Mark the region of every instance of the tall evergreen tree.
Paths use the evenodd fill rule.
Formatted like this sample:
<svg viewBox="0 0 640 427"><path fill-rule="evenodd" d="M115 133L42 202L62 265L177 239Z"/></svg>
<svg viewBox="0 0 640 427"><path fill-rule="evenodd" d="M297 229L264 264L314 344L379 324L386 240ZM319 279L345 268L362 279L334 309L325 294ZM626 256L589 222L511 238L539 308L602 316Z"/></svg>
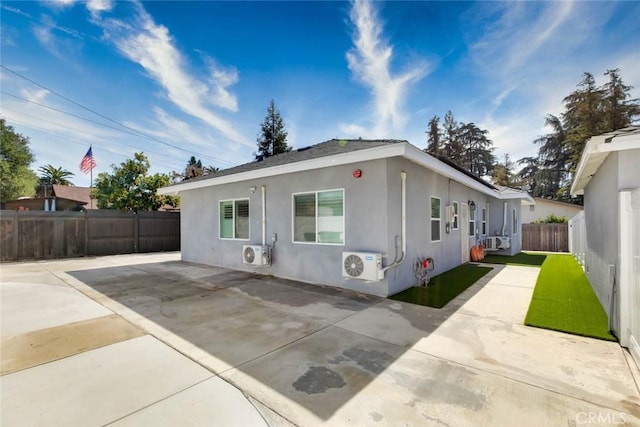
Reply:
<svg viewBox="0 0 640 427"><path fill-rule="evenodd" d="M256 158L265 158L282 153L291 151L291 147L287 143L287 134L282 117L276 108L273 100L271 100L264 120L261 126L261 130L257 138L258 149Z"/></svg>
<svg viewBox="0 0 640 427"><path fill-rule="evenodd" d="M504 157L504 162L496 164L493 170L492 176L494 184L502 186L511 187L515 186L517 184L513 170L514 166L512 162L508 153Z"/></svg>
<svg viewBox="0 0 640 427"><path fill-rule="evenodd" d="M578 89L573 92L564 98L565 111L562 115L563 126L566 130L566 137L564 141L569 157L568 167L569 171L574 172L587 140L592 136L602 133L604 128L604 115L601 108L603 96L602 89L597 87L592 73L584 72L582 81L578 85Z"/></svg>
<svg viewBox="0 0 640 427"><path fill-rule="evenodd" d="M629 92L633 88L624 84L620 76L620 69L611 69L606 71L605 75L609 77L609 81L603 85L602 90L603 96L602 100L604 113L604 131L612 131L629 126L636 119L640 117L640 106L638 98L628 99L630 96Z"/></svg>
<svg viewBox="0 0 640 427"><path fill-rule="evenodd" d="M473 123L469 123L465 124L461 123L458 132L458 139L463 150L463 156L460 165L476 176L484 176L488 175L492 172L495 162L495 157L493 154L493 142L487 137L488 131L481 129Z"/></svg>
<svg viewBox="0 0 640 427"><path fill-rule="evenodd" d="M459 137L459 126L454 117L452 112L449 110L445 116L443 125L444 129L444 154L449 160L459 165L461 165L464 161L464 148Z"/></svg>
<svg viewBox="0 0 640 427"><path fill-rule="evenodd" d="M444 143L443 138L442 131L440 130L439 123L440 118L434 115L428 123L428 129L427 133L428 135L427 142L428 142L426 150L427 153L437 157L444 154L443 143Z"/></svg>

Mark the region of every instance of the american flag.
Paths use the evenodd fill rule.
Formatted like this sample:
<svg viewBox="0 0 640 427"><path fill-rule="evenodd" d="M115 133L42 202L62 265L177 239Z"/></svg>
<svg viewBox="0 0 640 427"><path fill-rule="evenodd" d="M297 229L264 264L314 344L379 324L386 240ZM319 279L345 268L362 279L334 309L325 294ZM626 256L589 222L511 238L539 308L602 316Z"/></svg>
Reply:
<svg viewBox="0 0 640 427"><path fill-rule="evenodd" d="M86 174L92 171L92 169L96 167L97 165L92 153L92 147L90 147L85 155L82 159L79 166L80 166L81 171L85 174Z"/></svg>

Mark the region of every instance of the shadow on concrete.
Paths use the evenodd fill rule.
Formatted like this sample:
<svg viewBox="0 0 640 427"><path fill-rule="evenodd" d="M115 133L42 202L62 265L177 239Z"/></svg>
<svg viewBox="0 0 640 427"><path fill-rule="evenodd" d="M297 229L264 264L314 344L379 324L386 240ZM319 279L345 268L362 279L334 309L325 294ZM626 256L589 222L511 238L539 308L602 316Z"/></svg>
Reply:
<svg viewBox="0 0 640 427"><path fill-rule="evenodd" d="M248 392L246 385L258 382L268 389L299 404L323 420L327 420L346 403L355 397L377 377L383 373L391 375L395 384L413 392L416 382L406 374L412 367L404 367L401 372L389 367L412 347L415 342L429 335L476 293L503 267L495 266L494 271L439 310L333 288L186 262L174 261L159 263L141 264L66 272L90 288L78 288L144 329ZM481 406L463 384L447 384L446 397ZM420 390L423 395L443 400L442 390ZM394 324L407 324L403 330L392 330L384 316L394 316ZM379 337L394 336L390 341ZM433 383L444 379L430 378Z"/></svg>

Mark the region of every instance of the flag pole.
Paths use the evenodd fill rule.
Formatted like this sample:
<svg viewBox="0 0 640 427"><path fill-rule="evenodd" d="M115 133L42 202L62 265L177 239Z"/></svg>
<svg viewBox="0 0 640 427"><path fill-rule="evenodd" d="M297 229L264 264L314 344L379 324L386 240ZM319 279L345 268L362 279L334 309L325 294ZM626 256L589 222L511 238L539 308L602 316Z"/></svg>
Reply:
<svg viewBox="0 0 640 427"><path fill-rule="evenodd" d="M93 209L93 200L91 197L92 188L93 176L93 165L91 162L90 173L90 192L89 196L90 198L90 209ZM90 149L91 151L92 157L91 161L93 161L92 145L90 145Z"/></svg>

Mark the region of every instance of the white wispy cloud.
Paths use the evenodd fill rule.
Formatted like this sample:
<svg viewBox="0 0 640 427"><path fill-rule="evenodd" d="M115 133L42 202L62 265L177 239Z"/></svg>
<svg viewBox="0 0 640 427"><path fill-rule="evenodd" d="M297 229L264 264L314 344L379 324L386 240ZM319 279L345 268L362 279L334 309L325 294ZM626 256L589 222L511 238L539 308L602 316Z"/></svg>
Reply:
<svg viewBox="0 0 640 427"><path fill-rule="evenodd" d="M103 12L111 10L114 6L114 3L110 0L88 0L86 4L87 9L94 15L99 14Z"/></svg>
<svg viewBox="0 0 640 427"><path fill-rule="evenodd" d="M392 68L393 47L385 40L382 34L383 25L376 13L371 2L364 0L354 0L351 7L350 19L355 28L352 37L354 46L346 55L349 68L354 78L369 89L372 96L374 115L370 120L375 124L369 128L359 124L341 124L340 129L347 134L380 137L388 136L391 131L396 131L402 128L406 122L406 116L402 108L407 89L411 83L418 81L428 73L428 66L425 61L420 60L408 65L403 72L394 74Z"/></svg>
<svg viewBox="0 0 640 427"><path fill-rule="evenodd" d="M253 147L249 141L235 129L232 123L221 117L212 107L219 107L233 112L237 111L237 100L234 94L228 91L228 87L238 82L237 72L232 69L223 70L212 60L208 61L210 75L204 80L189 71L189 66L184 56L178 49L168 29L154 22L153 18L147 13L140 2L134 3L135 16L127 21L123 19L94 17L94 22L103 29L105 38L111 42L122 55L143 67L149 76L164 89L167 99L187 114L197 118L213 127L230 140Z"/></svg>

